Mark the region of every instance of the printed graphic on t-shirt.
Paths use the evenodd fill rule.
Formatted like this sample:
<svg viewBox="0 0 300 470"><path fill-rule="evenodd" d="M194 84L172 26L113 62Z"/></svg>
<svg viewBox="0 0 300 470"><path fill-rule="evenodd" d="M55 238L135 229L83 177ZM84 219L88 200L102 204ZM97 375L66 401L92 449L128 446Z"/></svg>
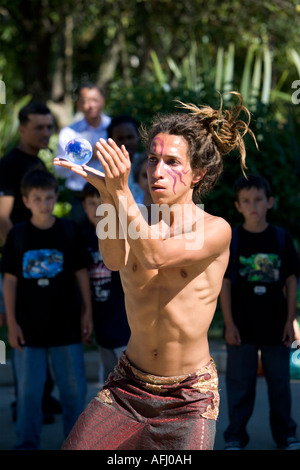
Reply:
<svg viewBox="0 0 300 470"><path fill-rule="evenodd" d="M62 272L63 268L63 254L59 251L55 249L39 249L37 250L30 250L26 252L23 257L23 274L24 278L39 279L44 278L54 278L58 273Z"/></svg>
<svg viewBox="0 0 300 470"><path fill-rule="evenodd" d="M89 269L89 273L91 286L93 294L93 299L98 302L104 302L108 300L110 296L111 289L111 285L112 273L106 266L103 262L101 254L98 250L95 252L90 252L94 263Z"/></svg>
<svg viewBox="0 0 300 470"><path fill-rule="evenodd" d="M241 277L246 277L247 281L252 282L274 282L278 281L280 277L280 273L279 269L281 265L281 261L280 257L276 254L269 254L259 253L251 256L247 258L240 255L239 260L243 267L239 269L239 273Z"/></svg>

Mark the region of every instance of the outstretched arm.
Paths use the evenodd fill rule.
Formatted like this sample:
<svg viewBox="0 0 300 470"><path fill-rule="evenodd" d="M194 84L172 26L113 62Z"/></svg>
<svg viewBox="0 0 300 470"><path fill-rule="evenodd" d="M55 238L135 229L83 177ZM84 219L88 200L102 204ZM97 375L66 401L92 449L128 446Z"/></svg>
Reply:
<svg viewBox="0 0 300 470"><path fill-rule="evenodd" d="M106 142L101 138L98 145L100 162L105 172L106 188L112 196L118 213L120 222L130 247L145 269L157 269L166 267L187 266L199 261L216 258L228 249L231 235L230 227L223 219L215 217L207 217L204 224L204 212L190 204L194 211L189 220L189 231L185 230L187 224L181 224L182 231L178 235L166 236L160 233L157 223L156 228L149 222L136 203L128 186L128 179L130 171L130 156L123 145L120 149L111 138ZM185 215L180 207L178 213L181 221L186 222Z"/></svg>
<svg viewBox="0 0 300 470"><path fill-rule="evenodd" d="M107 205L111 208L110 215L116 214L114 219L116 230L111 237L109 232L102 238L99 237L99 232L97 232L99 241L99 249L102 255L105 265L112 270L119 270L125 266L126 262L126 241L122 238L118 238L119 230L119 222L115 207L113 198L106 188L105 175L100 171L86 165L78 165L61 158L54 158L54 165L63 167L72 171L81 176L98 190L101 198L101 206Z"/></svg>

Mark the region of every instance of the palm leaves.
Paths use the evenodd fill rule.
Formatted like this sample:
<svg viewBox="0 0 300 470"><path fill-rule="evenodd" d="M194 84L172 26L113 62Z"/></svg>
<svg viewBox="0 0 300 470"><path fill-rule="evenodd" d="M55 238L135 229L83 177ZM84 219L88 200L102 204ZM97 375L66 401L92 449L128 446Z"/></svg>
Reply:
<svg viewBox="0 0 300 470"><path fill-rule="evenodd" d="M286 81L289 75L288 70L276 87L272 88L273 70L273 54L268 44L256 41L249 45L244 58L241 60L241 50L237 50L234 42L230 43L227 47L219 46L216 50L210 43L202 41L200 52L196 41L191 41L191 46L188 55L182 59L180 64L176 63L171 57L167 57L165 62L160 62L157 53L152 49L151 55L154 74L160 85L165 89L178 85L185 85L188 89L198 92L210 84L216 90L222 92L237 90L242 94L245 105L254 110L258 104L268 105L275 99L282 98L291 100L291 94L283 93L280 89ZM295 67L300 78L300 57L295 49L288 49L287 58ZM223 100L230 99L230 95L225 95Z"/></svg>

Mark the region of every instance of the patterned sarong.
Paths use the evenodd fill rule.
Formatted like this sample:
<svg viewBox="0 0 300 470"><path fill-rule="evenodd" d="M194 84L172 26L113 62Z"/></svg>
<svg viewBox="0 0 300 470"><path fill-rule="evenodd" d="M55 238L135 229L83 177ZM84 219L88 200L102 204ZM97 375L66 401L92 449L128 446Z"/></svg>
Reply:
<svg viewBox="0 0 300 470"><path fill-rule="evenodd" d="M215 365L212 359L207 365L193 373L184 376L166 377L161 377L145 373L132 366L124 352L117 365L102 388L80 416L63 446L63 450L205 450L213 449L215 434L215 426L219 408L218 379Z"/></svg>

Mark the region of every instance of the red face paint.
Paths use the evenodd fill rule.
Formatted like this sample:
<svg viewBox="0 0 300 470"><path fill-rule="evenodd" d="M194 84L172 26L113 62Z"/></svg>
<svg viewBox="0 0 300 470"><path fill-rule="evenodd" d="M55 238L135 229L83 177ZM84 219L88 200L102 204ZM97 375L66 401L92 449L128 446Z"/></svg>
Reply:
<svg viewBox="0 0 300 470"><path fill-rule="evenodd" d="M151 151L156 154L162 156L163 154L164 144L163 140L159 137L155 137L153 141L152 142L151 147Z"/></svg>
<svg viewBox="0 0 300 470"><path fill-rule="evenodd" d="M172 177L173 181L173 192L176 196L175 186L178 181L181 183L186 187L186 183L183 181L182 177L188 173L189 173L189 170L185 171L181 170L176 170L165 163L164 162L164 167L166 172ZM151 146L151 152L152 152L157 155L163 156L164 146L164 140L157 136L153 139Z"/></svg>
<svg viewBox="0 0 300 470"><path fill-rule="evenodd" d="M189 171L190 170L185 171L181 170L182 171L177 171L172 168L170 169L166 169L167 173L172 177L174 181L173 186L173 190L174 194L176 194L175 189L176 181L177 183L178 179L174 174L173 176L172 172L178 175L180 183L182 183L185 187L186 185L186 183L182 180L182 176L184 173L184 175L188 173Z"/></svg>

